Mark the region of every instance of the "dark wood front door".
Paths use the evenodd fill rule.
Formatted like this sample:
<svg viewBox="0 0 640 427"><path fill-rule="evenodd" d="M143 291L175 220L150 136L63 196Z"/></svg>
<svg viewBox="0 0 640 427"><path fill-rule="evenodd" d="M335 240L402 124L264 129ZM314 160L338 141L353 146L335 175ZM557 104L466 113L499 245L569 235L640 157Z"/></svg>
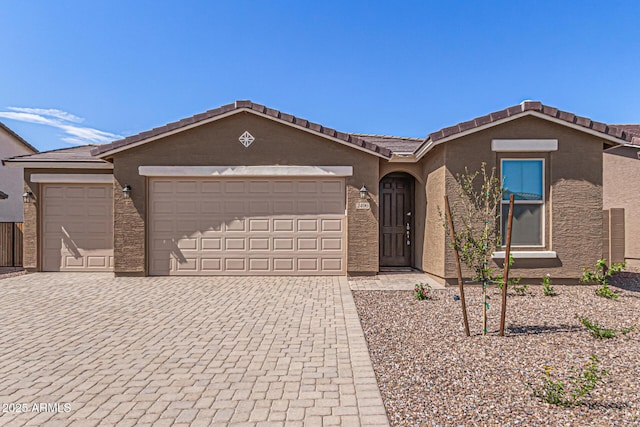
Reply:
<svg viewBox="0 0 640 427"><path fill-rule="evenodd" d="M389 175L383 178L380 184L380 267L404 267L411 266L411 256L413 220L412 219L413 179L405 174L399 175Z"/></svg>

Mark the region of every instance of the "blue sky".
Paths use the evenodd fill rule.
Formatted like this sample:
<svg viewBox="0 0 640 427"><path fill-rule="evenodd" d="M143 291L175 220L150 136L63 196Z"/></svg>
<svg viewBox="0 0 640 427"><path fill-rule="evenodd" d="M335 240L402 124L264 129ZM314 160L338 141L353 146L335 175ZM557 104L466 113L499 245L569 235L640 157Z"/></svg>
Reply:
<svg viewBox="0 0 640 427"><path fill-rule="evenodd" d="M0 51L3 59L0 68L0 119L42 151L87 142L104 142L139 132L240 99L248 99L343 131L423 137L437 129L531 99L607 123L640 123L640 1L417 1L413 2L337 1L296 2L290 1L118 1L18 1L0 0Z"/></svg>

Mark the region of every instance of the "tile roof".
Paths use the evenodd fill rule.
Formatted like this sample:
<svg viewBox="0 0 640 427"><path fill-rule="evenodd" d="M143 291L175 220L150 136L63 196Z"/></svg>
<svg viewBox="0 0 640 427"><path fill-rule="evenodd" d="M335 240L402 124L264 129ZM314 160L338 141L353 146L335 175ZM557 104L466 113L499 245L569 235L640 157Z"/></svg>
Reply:
<svg viewBox="0 0 640 427"><path fill-rule="evenodd" d="M42 152L37 152L32 154L16 156L6 160L10 161L49 162L82 162L105 163L105 161L95 157L91 154L91 150L98 145L91 144L89 145L85 145L59 149Z"/></svg>
<svg viewBox="0 0 640 427"><path fill-rule="evenodd" d="M434 142L511 117L532 111L608 135L632 144L640 145L640 124L629 124L609 125L546 106L537 101L526 101L520 104L446 128L430 134L426 139L394 136L353 133L343 133L300 118L247 101L238 101L230 104L135 135L105 145L89 145L59 149L45 152L13 157L9 161L52 162L84 162L107 163L97 156L106 152L129 145L227 113L242 109L247 109L279 119L343 141L390 158L395 153L413 153L425 143Z"/></svg>
<svg viewBox="0 0 640 427"><path fill-rule="evenodd" d="M528 112L536 112L572 124L596 131L628 142L632 141L633 135L630 131L595 121L585 117L577 116L573 113L562 111L554 107L547 106L538 101L525 101L520 104L463 122L442 129L428 135L427 140L434 142L476 128L510 117L522 114Z"/></svg>
<svg viewBox="0 0 640 427"><path fill-rule="evenodd" d="M632 134L631 144L640 146L640 124L613 124L609 126L621 129Z"/></svg>
<svg viewBox="0 0 640 427"><path fill-rule="evenodd" d="M394 153L413 153L421 144L424 140L424 138L417 138L393 136L365 134L351 133L351 135L355 136L377 145L388 149Z"/></svg>
<svg viewBox="0 0 640 427"><path fill-rule="evenodd" d="M306 128L319 134L338 139L347 143L381 155L385 157L391 157L391 150L383 147L351 134L338 131L304 119L246 100L241 100L174 122L107 144L101 145L93 149L92 153L97 156L126 146L176 130L238 110L246 109L281 120L300 127Z"/></svg>
<svg viewBox="0 0 640 427"><path fill-rule="evenodd" d="M7 126L1 122L0 123L0 128L2 129L11 135L15 138L21 143L29 149L36 153L39 151L36 148L30 144L20 136Z"/></svg>

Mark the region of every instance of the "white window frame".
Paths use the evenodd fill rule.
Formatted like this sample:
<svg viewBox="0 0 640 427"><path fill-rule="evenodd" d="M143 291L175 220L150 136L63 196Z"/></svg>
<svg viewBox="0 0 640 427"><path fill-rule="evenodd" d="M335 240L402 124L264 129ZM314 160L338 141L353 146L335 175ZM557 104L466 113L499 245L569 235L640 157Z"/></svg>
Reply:
<svg viewBox="0 0 640 427"><path fill-rule="evenodd" d="M500 158L500 171L502 180L504 186L504 180L505 176L503 173L504 169L503 165L505 161L538 161L542 162L542 200L539 201L535 200L514 200L514 207L518 204L538 204L542 205L542 215L541 234L540 238L541 244L537 245L512 245L513 248L542 248L546 247L545 243L546 229L546 179L546 163L545 158L540 157L528 158L509 158ZM509 206L509 200L503 200L501 197L500 216L501 233L506 241L506 230L503 230L502 209L503 204ZM505 248L506 244L500 247Z"/></svg>

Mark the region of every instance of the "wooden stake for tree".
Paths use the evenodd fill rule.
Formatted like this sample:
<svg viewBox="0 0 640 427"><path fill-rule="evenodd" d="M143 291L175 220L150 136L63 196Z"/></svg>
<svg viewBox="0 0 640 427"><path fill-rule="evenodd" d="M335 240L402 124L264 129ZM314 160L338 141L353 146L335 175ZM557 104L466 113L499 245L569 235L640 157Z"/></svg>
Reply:
<svg viewBox="0 0 640 427"><path fill-rule="evenodd" d="M451 239L454 245L454 257L456 264L460 297L462 308L463 319L465 331L466 336L470 336L469 324L468 321L466 303L463 285L463 281L460 262L459 255L456 243L456 238L454 226L452 218L448 196L444 195L444 199L447 217L450 233Z"/></svg>
<svg viewBox="0 0 640 427"><path fill-rule="evenodd" d="M483 278L482 285L482 299L483 303L482 310L482 335L484 336L486 335L488 331L487 324L487 293L486 288L487 290L487 280Z"/></svg>
<svg viewBox="0 0 640 427"><path fill-rule="evenodd" d="M507 294L507 287L509 276L510 252L511 242L512 226L514 202L514 196L512 193L510 196L509 212L508 216L507 229L506 243L504 265L504 281L502 289L502 302L500 324L500 330L499 335L504 336L506 314Z"/></svg>

